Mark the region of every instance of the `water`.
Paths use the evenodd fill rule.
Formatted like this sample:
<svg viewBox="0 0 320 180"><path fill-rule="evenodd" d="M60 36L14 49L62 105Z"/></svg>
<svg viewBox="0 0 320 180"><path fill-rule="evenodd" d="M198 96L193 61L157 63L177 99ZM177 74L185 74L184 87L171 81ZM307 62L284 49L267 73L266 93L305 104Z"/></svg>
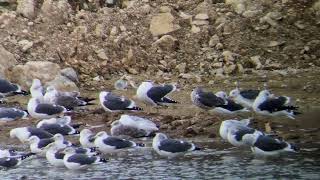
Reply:
<svg viewBox="0 0 320 180"><path fill-rule="evenodd" d="M280 158L266 159L257 158L252 155L249 149L243 149L227 146L219 141L213 141L210 139L192 139L207 148L202 151L197 151L178 158L170 159L160 157L149 147L126 151L110 157L109 163L92 166L88 169L79 171L68 170L64 168L56 168L47 163L45 159L35 158L24 161L18 168L4 170L0 170L0 179L4 180L9 179L17 179L21 178L36 179L75 179L79 180L84 179L258 179L319 179L320 175L320 154L317 148L303 150L299 153L285 155Z"/></svg>

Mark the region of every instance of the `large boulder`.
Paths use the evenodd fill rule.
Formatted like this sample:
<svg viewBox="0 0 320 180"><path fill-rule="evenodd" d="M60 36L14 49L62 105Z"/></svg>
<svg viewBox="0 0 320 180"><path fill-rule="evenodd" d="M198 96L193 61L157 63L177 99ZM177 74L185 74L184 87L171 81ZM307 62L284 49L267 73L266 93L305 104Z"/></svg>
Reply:
<svg viewBox="0 0 320 180"><path fill-rule="evenodd" d="M37 78L38 79L45 85L53 85L60 90L67 90L69 91L78 90L78 88L75 83L68 78L64 76L61 74L61 70L58 64L47 61L31 61L29 62L28 62L24 65L18 65L12 68L11 71L8 71L8 78L12 81L17 83L23 87L24 89L28 89L31 85L33 79Z"/></svg>
<svg viewBox="0 0 320 180"><path fill-rule="evenodd" d="M5 77L5 71L9 68L14 66L17 62L13 54L9 52L1 45L0 46L0 77L6 78Z"/></svg>
<svg viewBox="0 0 320 180"><path fill-rule="evenodd" d="M66 23L69 19L69 15L71 14L71 7L67 0L45 0L42 5L41 10L42 19L46 22L49 22L55 24L62 24Z"/></svg>

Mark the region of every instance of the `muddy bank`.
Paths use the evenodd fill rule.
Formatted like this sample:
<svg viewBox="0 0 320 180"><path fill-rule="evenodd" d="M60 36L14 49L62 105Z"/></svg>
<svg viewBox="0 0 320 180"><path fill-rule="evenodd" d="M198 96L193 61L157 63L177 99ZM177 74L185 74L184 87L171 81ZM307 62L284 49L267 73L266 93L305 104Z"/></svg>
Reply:
<svg viewBox="0 0 320 180"><path fill-rule="evenodd" d="M291 142L316 144L320 142L320 125L317 120L319 115L320 103L318 96L320 84L317 78L319 74L319 69L310 69L307 71L301 71L286 77L280 76L274 77L270 75L271 79L268 80L269 88L277 95L286 95L291 96L300 109L303 114L299 116L294 120L282 117L272 118L256 115L251 113L228 116L209 112L200 109L191 104L190 95L192 88L198 85L202 85L214 92L221 90L229 91L234 88L234 80L240 80L243 88L262 87L262 84L266 79L257 76L233 77L220 82L216 82L212 85L204 84L191 84L181 82L181 90L172 94L172 98L180 102L180 103L169 107L151 108L139 102L136 103L145 110L140 112L128 112L128 114L132 114L149 118L160 125L160 131L167 133L172 137L207 137L220 139L218 132L221 121L232 118L246 118L251 117L253 118L251 126L270 133L274 133ZM73 122L82 122L91 125L103 125L102 127L94 129L95 132L102 130L109 131L110 125L114 120L118 119L122 113L108 113L103 111L99 105L99 101L95 101L97 105L85 107L76 110L72 115ZM11 122L1 123L0 128L1 135L0 138L1 144L19 144L18 140L9 139L9 133L10 129L21 126L35 125L38 120L34 119L18 120ZM10 97L8 100L10 106L18 106L25 108L29 97ZM135 93L135 89L130 89L126 91L114 91L119 94L123 94L129 97L133 97ZM83 91L83 96L98 97L98 91ZM102 89L113 89L112 85L114 81L109 81L109 84Z"/></svg>

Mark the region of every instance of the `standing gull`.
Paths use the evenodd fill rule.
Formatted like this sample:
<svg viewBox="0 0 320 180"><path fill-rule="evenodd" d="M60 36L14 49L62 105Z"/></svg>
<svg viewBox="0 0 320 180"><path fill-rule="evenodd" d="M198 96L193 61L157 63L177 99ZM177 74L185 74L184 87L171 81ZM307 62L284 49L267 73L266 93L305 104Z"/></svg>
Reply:
<svg viewBox="0 0 320 180"><path fill-rule="evenodd" d="M113 112L126 110L133 111L138 111L143 109L141 108L136 106L135 102L123 96L119 96L114 94L110 92L102 91L99 96L101 106L102 106L105 111Z"/></svg>
<svg viewBox="0 0 320 180"><path fill-rule="evenodd" d="M143 137L147 137L153 135L154 133L155 132L159 130L156 124L151 121L148 119L136 116L126 115L121 115L120 119L116 121L114 121L111 125L111 135L114 136L126 135L129 136L136 138Z"/></svg>
<svg viewBox="0 0 320 180"><path fill-rule="evenodd" d="M102 131L98 133L97 132L96 138L94 142L95 146L99 149L100 152L105 153L112 153L116 152L121 149L129 148L138 146L142 146L144 145L136 144L135 142L123 139L116 137L109 136L106 132Z"/></svg>
<svg viewBox="0 0 320 180"><path fill-rule="evenodd" d="M65 108L62 106L52 104L42 103L41 102L39 99L35 98L31 98L28 103L28 111L31 116L35 118L43 119L54 118L54 117L63 116L65 112L67 112L66 108Z"/></svg>
<svg viewBox="0 0 320 180"><path fill-rule="evenodd" d="M177 140L173 139L169 139L165 134L161 133L157 133L153 140L152 146L155 151L161 156L174 157L178 155L183 155L184 153L196 150L201 150L193 144L185 141Z"/></svg>
<svg viewBox="0 0 320 180"><path fill-rule="evenodd" d="M50 133L42 129L33 127L21 127L19 128L15 128L10 131L10 138L18 138L21 142L25 142L32 136L36 136L40 138L41 139L46 138L50 138L54 136Z"/></svg>
<svg viewBox="0 0 320 180"><path fill-rule="evenodd" d="M65 166L69 169L76 170L89 168L88 167L91 165L103 163L105 163L108 161L105 159L101 158L97 156L89 156L85 154L80 154L76 153L74 149L70 147L68 147L63 151L65 154L63 160Z"/></svg>
<svg viewBox="0 0 320 180"><path fill-rule="evenodd" d="M44 100L44 90L40 80L38 79L33 79L32 85L31 85L30 89L31 97L36 98L38 98L42 103Z"/></svg>
<svg viewBox="0 0 320 180"><path fill-rule="evenodd" d="M138 88L136 93L136 97L141 101L147 104L154 106L173 103L177 103L177 101L170 99L167 95L177 90L176 86L173 84L159 85L155 86L152 82L146 81L144 82L142 82L140 86Z"/></svg>
<svg viewBox="0 0 320 180"><path fill-rule="evenodd" d="M95 147L94 140L95 142L95 136L93 132L91 130L87 129L83 129L82 131L81 129L80 136L79 140L81 145L86 148L90 148Z"/></svg>
<svg viewBox="0 0 320 180"><path fill-rule="evenodd" d="M218 106L224 105L228 102L224 99L216 96L214 93L210 92L205 92L202 88L198 87L191 92L191 99L194 105L195 105L203 109L212 109Z"/></svg>
<svg viewBox="0 0 320 180"><path fill-rule="evenodd" d="M251 145L251 149L254 154L260 156L278 156L282 153L291 152L297 152L298 148L294 145L287 142L276 139L266 135L256 134L251 134L244 137L244 141Z"/></svg>
<svg viewBox="0 0 320 180"><path fill-rule="evenodd" d="M25 111L15 108L0 108L0 121L10 121L18 119L27 119L28 113Z"/></svg>
<svg viewBox="0 0 320 180"><path fill-rule="evenodd" d="M295 111L299 108L298 107L287 105L287 101L281 98L272 98L272 96L268 90L264 90L262 91L261 91L255 101L254 100L253 107L252 105L254 111L259 114L273 116L286 116L291 119L295 119L294 116L301 113Z"/></svg>
<svg viewBox="0 0 320 180"><path fill-rule="evenodd" d="M228 98L226 93L222 91L218 91L220 92L215 93L216 96L221 98L228 102L227 103L214 108L212 111L213 111L224 114L232 114L244 112L249 112L249 110L243 106L233 101L232 99Z"/></svg>

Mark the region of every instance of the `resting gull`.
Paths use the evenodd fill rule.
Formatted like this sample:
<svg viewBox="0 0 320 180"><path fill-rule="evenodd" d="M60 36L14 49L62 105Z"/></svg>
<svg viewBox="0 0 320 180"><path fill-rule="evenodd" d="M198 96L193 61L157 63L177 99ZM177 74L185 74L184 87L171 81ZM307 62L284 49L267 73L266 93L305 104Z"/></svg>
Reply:
<svg viewBox="0 0 320 180"><path fill-rule="evenodd" d="M226 103L228 102L224 99L216 96L214 93L210 92L205 92L202 88L198 87L191 92L191 99L194 105L195 105L203 109L212 109L219 106L228 104Z"/></svg>
<svg viewBox="0 0 320 180"><path fill-rule="evenodd" d="M222 91L218 91L220 92L215 93L216 96L226 100L227 102L226 104L220 105L212 110L213 111L224 114L232 114L244 112L249 112L249 110L243 106L233 101L232 99L228 98L226 93Z"/></svg>
<svg viewBox="0 0 320 180"><path fill-rule="evenodd" d="M95 142L95 136L93 132L91 130L87 129L83 129L82 131L81 129L80 136L79 140L81 145L86 148L90 148L95 147L94 140Z"/></svg>
<svg viewBox="0 0 320 180"><path fill-rule="evenodd" d="M31 136L27 141L29 142L30 150L33 153L37 154L41 156L44 156L46 151L44 151L44 148L48 145L54 142L55 141L51 138L48 138L40 139L36 136Z"/></svg>
<svg viewBox="0 0 320 180"><path fill-rule="evenodd" d="M75 129L71 126L67 124L63 125L64 124L55 123L51 123L53 124L43 124L38 128L40 128L47 131L52 134L59 134L57 133L64 135L73 135L81 133L79 131Z"/></svg>
<svg viewBox="0 0 320 180"><path fill-rule="evenodd" d="M232 119L230 120L226 120L222 121L222 122L219 129L219 133L222 139L227 141L228 139L228 133L229 129L235 128L239 126L243 126L247 127L250 123L250 119L237 120Z"/></svg>
<svg viewBox="0 0 320 180"><path fill-rule="evenodd" d="M105 159L101 158L97 156L89 156L85 154L80 154L75 152L75 149L71 148L73 147L68 147L63 151L65 154L63 158L64 165L69 169L74 170L85 169L89 167L91 165L103 163L105 163L108 161Z"/></svg>
<svg viewBox="0 0 320 180"><path fill-rule="evenodd" d="M176 86L173 84L158 85L154 85L153 82L149 81L144 81L146 82L142 82L138 88L136 93L136 97L141 101L149 105L155 106L160 105L173 103L177 103L177 101L170 99L167 95L177 90Z"/></svg>
<svg viewBox="0 0 320 180"><path fill-rule="evenodd" d="M138 111L143 109L141 108L136 106L135 102L123 96L119 96L114 94L110 92L102 91L99 96L101 106L102 106L105 111L113 112L126 110L133 111Z"/></svg>
<svg viewBox="0 0 320 180"><path fill-rule="evenodd" d="M116 137L110 136L104 131L100 131L102 132L97 133L96 138L94 142L95 146L97 147L100 152L105 153L112 153L116 152L121 149L130 148L140 146L145 146L142 144L138 144L132 141L127 140Z"/></svg>
<svg viewBox="0 0 320 180"><path fill-rule="evenodd" d="M31 116L35 118L44 119L55 118L53 117L63 116L65 112L67 112L66 108L65 108L62 106L57 105L53 104L41 103L41 101L39 99L35 98L31 98L28 103L28 111Z"/></svg>
<svg viewBox="0 0 320 180"><path fill-rule="evenodd" d="M114 136L126 135L129 136L136 138L142 137L146 137L154 135L154 131L155 132L159 130L156 124L151 121L148 119L136 116L126 115L121 115L120 119L115 121L111 124L111 135Z"/></svg>
<svg viewBox="0 0 320 180"><path fill-rule="evenodd" d="M250 146L250 144L243 140L249 135L254 134L262 135L263 133L253 128L248 127L244 126L235 126L237 127L229 128L228 133L228 134L227 138L229 143L233 145L238 147L243 146Z"/></svg>
<svg viewBox="0 0 320 180"><path fill-rule="evenodd" d="M7 108L4 107L0 108L0 121L10 121L18 119L27 119L28 113L25 111L15 108Z"/></svg>
<svg viewBox="0 0 320 180"><path fill-rule="evenodd" d="M19 94L24 95L28 95L29 93L27 91L21 90L21 87L19 85L12 83L7 80L0 78L0 95L5 96L14 94L13 95Z"/></svg>
<svg viewBox="0 0 320 180"><path fill-rule="evenodd" d="M0 167L9 168L15 167L20 165L22 161L31 156L35 154L32 153L29 153L29 154L18 157L6 157L0 158Z"/></svg>
<svg viewBox="0 0 320 180"><path fill-rule="evenodd" d="M20 128L15 128L10 131L10 137L13 138L18 138L21 142L25 142L32 136L36 136L41 139L46 138L50 138L54 136L50 133L42 129L33 127L18 127Z"/></svg>
<svg viewBox="0 0 320 180"><path fill-rule="evenodd" d="M65 153L62 152L60 148L53 143L45 147L46 151L46 158L51 165L58 167L64 167L64 163L63 160Z"/></svg>
<svg viewBox="0 0 320 180"><path fill-rule="evenodd" d="M268 90L264 90L259 93L259 94L252 106L254 111L259 114L273 116L285 116L291 119L295 119L294 116L301 113L295 111L299 108L298 107L289 105L287 105L287 101L282 98L272 98L272 96Z"/></svg>
<svg viewBox="0 0 320 180"><path fill-rule="evenodd" d="M162 156L173 157L180 155L183 155L184 153L196 150L201 150L192 143L184 141L172 139L168 138L165 134L161 133L157 133L153 140L152 146L155 151L160 155Z"/></svg>
<svg viewBox="0 0 320 180"><path fill-rule="evenodd" d="M254 154L260 156L278 156L282 153L291 152L297 152L298 148L294 145L284 141L282 141L266 135L256 134L250 134L245 137L244 136L244 141L251 145L251 149Z"/></svg>

